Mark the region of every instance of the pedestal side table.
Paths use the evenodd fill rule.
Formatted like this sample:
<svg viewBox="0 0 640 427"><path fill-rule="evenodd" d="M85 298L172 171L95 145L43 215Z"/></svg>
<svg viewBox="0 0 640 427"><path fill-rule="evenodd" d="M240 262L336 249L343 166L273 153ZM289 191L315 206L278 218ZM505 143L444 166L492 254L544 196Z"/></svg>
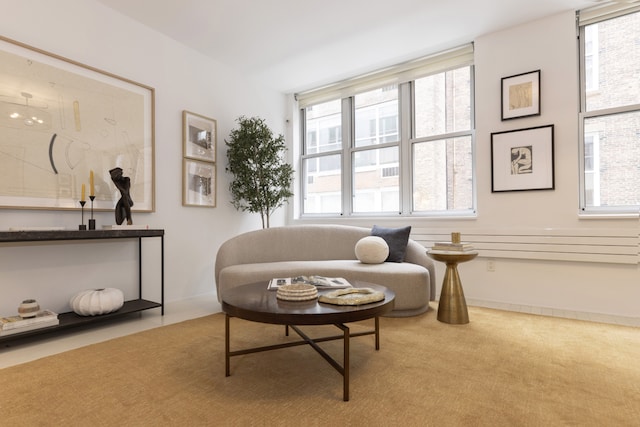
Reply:
<svg viewBox="0 0 640 427"><path fill-rule="evenodd" d="M469 323L468 311L462 285L457 268L458 263L466 262L472 260L478 255L478 251L434 251L432 250L427 252L428 256L437 261L446 263L446 270L442 286L439 302L437 319L442 322L452 324L465 324Z"/></svg>

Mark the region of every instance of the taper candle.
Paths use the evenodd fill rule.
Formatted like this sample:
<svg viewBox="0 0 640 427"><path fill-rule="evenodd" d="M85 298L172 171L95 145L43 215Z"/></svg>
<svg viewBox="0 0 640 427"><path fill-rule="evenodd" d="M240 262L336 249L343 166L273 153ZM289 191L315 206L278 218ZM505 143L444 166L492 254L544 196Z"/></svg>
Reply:
<svg viewBox="0 0 640 427"><path fill-rule="evenodd" d="M94 173L92 169L90 172L90 196L95 196L94 176Z"/></svg>
<svg viewBox="0 0 640 427"><path fill-rule="evenodd" d="M81 201L85 201L85 184L82 184L81 191Z"/></svg>

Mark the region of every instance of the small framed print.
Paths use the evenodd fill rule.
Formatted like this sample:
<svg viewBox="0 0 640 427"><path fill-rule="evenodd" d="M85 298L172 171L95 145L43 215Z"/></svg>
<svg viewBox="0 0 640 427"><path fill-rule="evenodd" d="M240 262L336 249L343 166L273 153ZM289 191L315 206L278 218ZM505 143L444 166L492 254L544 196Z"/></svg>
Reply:
<svg viewBox="0 0 640 427"><path fill-rule="evenodd" d="M554 125L548 125L537 127L510 131L491 133L491 148L492 192L554 189Z"/></svg>
<svg viewBox="0 0 640 427"><path fill-rule="evenodd" d="M216 139L217 135L216 126L216 120L187 111L183 111L183 156L187 158L191 158L211 162L216 162Z"/></svg>
<svg viewBox="0 0 640 427"><path fill-rule="evenodd" d="M501 105L502 121L506 120L531 116L541 115L540 102L540 70L534 71L502 78L501 95Z"/></svg>
<svg viewBox="0 0 640 427"><path fill-rule="evenodd" d="M216 207L216 164L185 158L183 161L183 206Z"/></svg>

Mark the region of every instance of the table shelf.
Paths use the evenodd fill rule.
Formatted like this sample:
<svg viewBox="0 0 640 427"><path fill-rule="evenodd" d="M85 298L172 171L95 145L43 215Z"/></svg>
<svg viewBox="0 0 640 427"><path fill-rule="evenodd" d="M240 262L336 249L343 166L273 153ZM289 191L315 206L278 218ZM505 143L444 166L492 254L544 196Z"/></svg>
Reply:
<svg viewBox="0 0 640 427"><path fill-rule="evenodd" d="M117 230L72 230L38 231L20 231L0 232L0 243L32 242L33 243L55 241L99 240L108 239L138 239L138 259L139 275L138 298L126 301L120 309L112 313L95 316L81 316L73 312L59 313L59 325L30 330L0 337L0 343L61 331L92 324L114 320L135 313L151 309L159 308L164 316L164 230L160 229L125 230L119 229ZM142 238L156 237L160 239L161 250L160 259L161 278L160 282L161 292L161 302L147 300L142 298Z"/></svg>

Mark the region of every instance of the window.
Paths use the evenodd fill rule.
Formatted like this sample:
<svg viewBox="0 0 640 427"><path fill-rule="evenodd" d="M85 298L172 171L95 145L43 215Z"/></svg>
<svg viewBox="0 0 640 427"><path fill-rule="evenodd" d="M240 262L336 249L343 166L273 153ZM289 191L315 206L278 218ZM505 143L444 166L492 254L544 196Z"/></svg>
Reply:
<svg viewBox="0 0 640 427"><path fill-rule="evenodd" d="M469 214L475 211L474 176L473 68L471 47L416 63L420 69L389 71L378 80L387 82L376 85L368 75L364 81L353 79L333 89L309 96L299 95L301 125L301 179L302 187L301 215L398 215Z"/></svg>
<svg viewBox="0 0 640 427"><path fill-rule="evenodd" d="M599 17L580 15L581 83L581 107L580 118L582 147L581 182L581 209L586 212L637 212L640 205L640 123L640 13L637 8Z"/></svg>
<svg viewBox="0 0 640 427"><path fill-rule="evenodd" d="M398 176L383 178L384 168L399 166L399 118L398 87L394 86L382 88L355 95L353 99L354 107L355 148L352 152L352 187L353 201L352 212L359 213L398 212L400 208L400 200L399 181Z"/></svg>
<svg viewBox="0 0 640 427"><path fill-rule="evenodd" d="M303 211L307 213L340 213L342 209L341 204L342 192L341 188L342 160L341 102L337 100L316 105L305 109L305 126L304 151L305 155L302 160L302 168L305 179L305 184L303 190Z"/></svg>
<svg viewBox="0 0 640 427"><path fill-rule="evenodd" d="M416 138L412 139L413 180L413 211L419 212L440 211L469 211L474 208L473 185L473 155L471 66L456 69L419 79L414 82L414 98L415 102L414 125Z"/></svg>

